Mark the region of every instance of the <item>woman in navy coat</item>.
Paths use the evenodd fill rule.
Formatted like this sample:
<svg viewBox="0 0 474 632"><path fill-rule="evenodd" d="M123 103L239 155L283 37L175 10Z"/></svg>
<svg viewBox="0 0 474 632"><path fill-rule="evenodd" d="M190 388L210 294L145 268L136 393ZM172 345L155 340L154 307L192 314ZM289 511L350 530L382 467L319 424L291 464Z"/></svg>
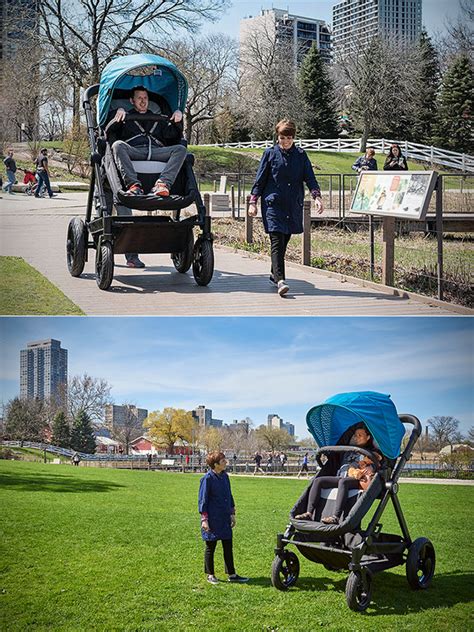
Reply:
<svg viewBox="0 0 474 632"><path fill-rule="evenodd" d="M249 215L256 216L257 212L256 203L261 196L262 217L265 231L270 237L272 266L270 280L276 287L280 296L285 295L289 289L285 279L285 253L291 234L303 233L303 217L304 183L310 189L312 197L316 200L316 209L319 214L323 211L321 192L308 157L304 150L295 146L294 141L296 126L291 120L284 119L275 126L278 140L275 146L266 150L262 157L251 193Z"/></svg>
<svg viewBox="0 0 474 632"><path fill-rule="evenodd" d="M227 463L225 456L222 452L213 452L208 455L206 461L209 469L205 476L201 478L199 493L198 505L201 516L201 535L206 544L204 560L205 571L207 575L207 581L212 584L218 584L219 580L215 577L214 566L214 555L218 540L222 541L225 565L225 570L228 575L228 581L242 583L247 582L248 578L242 577L236 574L233 560L232 537L232 529L235 525L235 504L232 496L229 477L225 471Z"/></svg>

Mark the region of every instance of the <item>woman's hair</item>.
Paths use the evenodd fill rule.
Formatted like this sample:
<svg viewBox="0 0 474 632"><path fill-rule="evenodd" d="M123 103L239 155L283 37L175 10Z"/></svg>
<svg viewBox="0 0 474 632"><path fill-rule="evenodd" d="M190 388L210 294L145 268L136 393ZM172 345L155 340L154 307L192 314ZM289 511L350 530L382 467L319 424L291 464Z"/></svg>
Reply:
<svg viewBox="0 0 474 632"><path fill-rule="evenodd" d="M289 119L282 119L277 123L275 127L277 135L290 136L294 138L296 134L296 126L294 122Z"/></svg>
<svg viewBox="0 0 474 632"><path fill-rule="evenodd" d="M394 155L392 150L395 146L396 147L398 148L399 156L397 157L402 157L402 152L400 147L401 146L396 143L393 143L389 150L388 156L386 157L390 159L394 157Z"/></svg>
<svg viewBox="0 0 474 632"><path fill-rule="evenodd" d="M208 466L212 469L214 469L216 464L219 463L222 459L226 459L224 453L216 451L209 453L206 458L206 462Z"/></svg>
<svg viewBox="0 0 474 632"><path fill-rule="evenodd" d="M376 151L375 153L375 148L371 147L367 147L366 151L366 155L369 152L371 152L372 155L375 155Z"/></svg>

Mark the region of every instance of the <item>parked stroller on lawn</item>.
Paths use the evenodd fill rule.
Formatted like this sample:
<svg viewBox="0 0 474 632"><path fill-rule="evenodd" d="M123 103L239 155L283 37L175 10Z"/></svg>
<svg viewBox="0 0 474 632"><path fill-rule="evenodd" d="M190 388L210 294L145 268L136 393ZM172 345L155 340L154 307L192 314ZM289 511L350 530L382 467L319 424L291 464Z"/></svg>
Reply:
<svg viewBox="0 0 474 632"><path fill-rule="evenodd" d="M319 446L315 456L321 469L290 511L290 523L284 534L278 534L272 571L272 584L276 589L285 590L296 584L299 574L299 560L294 552L287 550L287 545L294 545L302 555L311 561L322 565L329 570L350 570L346 585L346 602L352 610L363 611L370 605L373 575L383 570L405 564L408 583L413 590L425 589L430 585L435 569L435 550L429 539L422 537L412 541L398 498L398 479L421 432L421 424L415 416L407 414L398 415L389 396L373 392L355 392L336 395L312 409L306 415L307 427ZM336 523L327 524L321 521L335 514L337 489L323 489L311 519L295 519L307 511L308 497L313 481L319 477L334 476L340 466L342 454L350 451L358 453L380 466L365 491L354 489L350 491L340 520ZM383 456L382 462L376 452L349 444L355 429L362 426L369 432ZM390 499L397 517L402 535L383 533L380 519ZM404 423L413 426L405 448L400 454L401 444L405 432ZM368 525L363 528L361 522L376 501L377 505Z"/></svg>
<svg viewBox="0 0 474 632"><path fill-rule="evenodd" d="M129 100L130 92L134 87L143 86L148 91L151 114L141 117L140 121L169 122L173 110L184 111L187 95L187 81L174 64L160 56L139 54L114 59L104 68L99 83L85 90L83 101L90 143L92 172L85 220L75 217L70 222L67 235L67 264L71 276L79 277L83 271L89 249L94 249L96 280L100 289L108 289L112 283L114 271L114 253L169 253L177 272L186 273L192 265L194 277L198 285L206 286L212 279L214 267L213 241L210 218L206 213L193 170L194 157L188 154L167 198L149 194L166 163L151 161L131 161L143 188L143 195L132 196L125 194L125 184L114 160L111 140L107 138L106 129L111 112L119 108L130 110L132 106ZM195 203L198 214L181 219L181 210ZM148 211L172 211L168 214L133 216L133 210ZM91 99L96 96L97 117L93 114ZM126 114L126 121L135 121L134 115ZM198 228L200 232L195 242L193 228ZM186 145L184 138L180 143Z"/></svg>

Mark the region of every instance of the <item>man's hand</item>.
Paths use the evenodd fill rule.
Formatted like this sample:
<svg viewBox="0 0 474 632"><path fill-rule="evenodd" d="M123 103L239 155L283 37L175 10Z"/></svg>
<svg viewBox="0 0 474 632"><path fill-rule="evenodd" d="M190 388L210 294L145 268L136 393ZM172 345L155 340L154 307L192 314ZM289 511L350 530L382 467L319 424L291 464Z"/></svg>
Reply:
<svg viewBox="0 0 474 632"><path fill-rule="evenodd" d="M126 112L123 108L119 108L117 111L115 116L113 120L118 123L122 122L125 120L126 116Z"/></svg>
<svg viewBox="0 0 474 632"><path fill-rule="evenodd" d="M204 530L204 531L209 532L210 530L208 520L202 520L201 525Z"/></svg>
<svg viewBox="0 0 474 632"><path fill-rule="evenodd" d="M250 203L248 209L248 215L252 217L256 217L257 215L257 208L256 203Z"/></svg>
<svg viewBox="0 0 474 632"><path fill-rule="evenodd" d="M170 118L170 121L175 123L179 123L182 121L183 117L183 115L181 111L179 110L175 110Z"/></svg>
<svg viewBox="0 0 474 632"><path fill-rule="evenodd" d="M314 201L315 203L315 209L316 213L320 214L324 211L322 199L320 197L316 197Z"/></svg>
<svg viewBox="0 0 474 632"><path fill-rule="evenodd" d="M236 519L235 514L232 514L231 517L231 528L234 528L236 524Z"/></svg>

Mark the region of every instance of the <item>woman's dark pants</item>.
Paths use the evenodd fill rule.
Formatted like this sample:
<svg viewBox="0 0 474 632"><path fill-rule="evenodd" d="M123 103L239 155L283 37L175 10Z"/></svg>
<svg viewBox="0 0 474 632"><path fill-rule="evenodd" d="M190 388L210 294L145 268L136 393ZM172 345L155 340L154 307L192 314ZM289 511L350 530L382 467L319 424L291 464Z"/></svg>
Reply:
<svg viewBox="0 0 474 632"><path fill-rule="evenodd" d="M205 541L206 545L204 560L205 573L209 575L214 575L214 555L218 540L214 540L212 541ZM233 557L232 539L227 540L222 540L225 566L225 572L229 575L235 574L235 571Z"/></svg>
<svg viewBox="0 0 474 632"><path fill-rule="evenodd" d="M292 235L276 231L273 231L269 233L271 245L271 257L272 267L271 271L275 281L285 280L285 259L286 249L291 236Z"/></svg>
<svg viewBox="0 0 474 632"><path fill-rule="evenodd" d="M344 509L348 496L349 489L360 489L359 480L349 477L325 477L316 478L311 487L308 499L308 507L307 511L312 513L315 509L320 498L322 489L334 488L338 489L334 514L335 517L340 518Z"/></svg>

